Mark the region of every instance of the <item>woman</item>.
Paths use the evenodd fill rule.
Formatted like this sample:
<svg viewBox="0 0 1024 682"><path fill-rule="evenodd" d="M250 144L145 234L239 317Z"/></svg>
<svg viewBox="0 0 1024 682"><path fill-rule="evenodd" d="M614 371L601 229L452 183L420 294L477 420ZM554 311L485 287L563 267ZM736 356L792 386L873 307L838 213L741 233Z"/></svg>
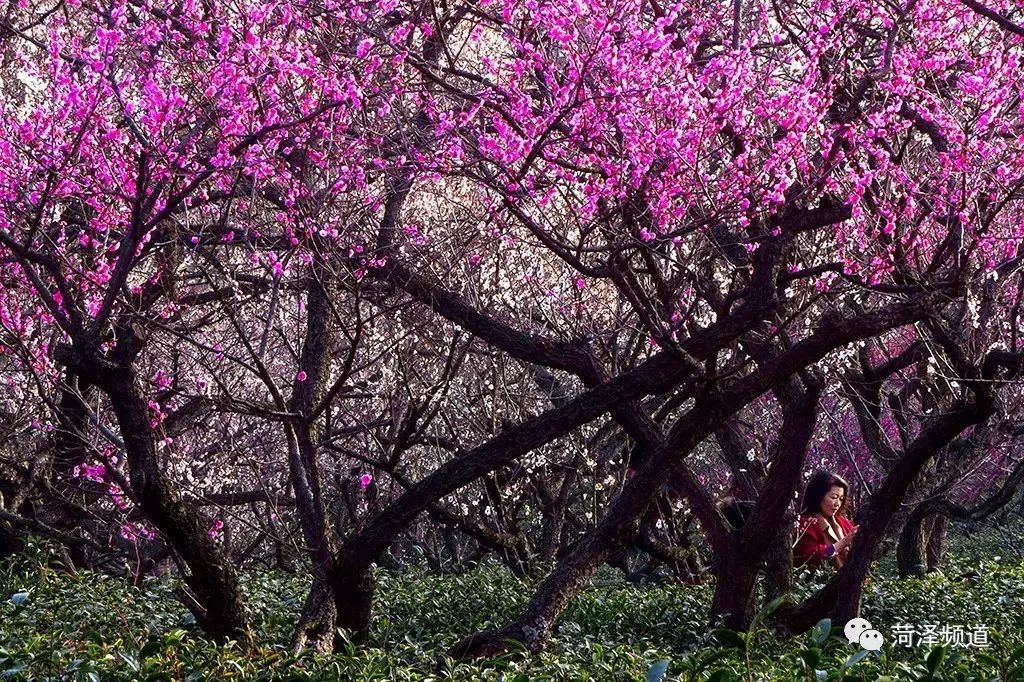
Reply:
<svg viewBox="0 0 1024 682"><path fill-rule="evenodd" d="M806 486L797 532L797 540L793 547L794 565L799 567L805 565L816 568L826 561L830 562L836 569L841 568L848 556L850 545L857 531L857 527L840 513L844 506L849 485L841 477L820 469L812 475Z"/></svg>

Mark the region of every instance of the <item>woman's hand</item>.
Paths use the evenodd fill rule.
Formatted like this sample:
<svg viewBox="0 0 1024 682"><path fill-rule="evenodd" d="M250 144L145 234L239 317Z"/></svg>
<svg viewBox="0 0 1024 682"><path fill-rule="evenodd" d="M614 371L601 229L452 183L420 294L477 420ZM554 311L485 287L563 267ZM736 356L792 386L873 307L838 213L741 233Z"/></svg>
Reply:
<svg viewBox="0 0 1024 682"><path fill-rule="evenodd" d="M844 550L851 542L858 531L859 527L855 526L852 530L848 532L845 536L835 543L834 544L835 548L837 552Z"/></svg>

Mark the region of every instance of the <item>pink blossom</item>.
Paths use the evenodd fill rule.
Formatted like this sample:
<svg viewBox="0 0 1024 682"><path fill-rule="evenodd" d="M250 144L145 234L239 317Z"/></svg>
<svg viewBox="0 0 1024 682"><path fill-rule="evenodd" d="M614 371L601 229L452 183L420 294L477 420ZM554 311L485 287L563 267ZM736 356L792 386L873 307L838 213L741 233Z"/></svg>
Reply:
<svg viewBox="0 0 1024 682"><path fill-rule="evenodd" d="M155 428L161 424L166 417L166 415L163 411L159 403L153 400L148 400L147 404L150 414L150 426Z"/></svg>
<svg viewBox="0 0 1024 682"><path fill-rule="evenodd" d="M163 370L161 369L156 371L153 376L152 380L158 390L163 391L171 387L173 380L172 376Z"/></svg>
<svg viewBox="0 0 1024 682"><path fill-rule="evenodd" d="M73 469L73 475L95 482L103 482L106 471L104 464L89 465L91 464L85 464L77 466Z"/></svg>
<svg viewBox="0 0 1024 682"><path fill-rule="evenodd" d="M369 52L372 48L374 44L373 39L367 38L360 41L357 46L356 51L356 56L360 58L364 58Z"/></svg>
<svg viewBox="0 0 1024 682"><path fill-rule="evenodd" d="M224 524L223 520L217 518L211 526L208 532L208 536L212 539L216 539L222 535Z"/></svg>
<svg viewBox="0 0 1024 682"><path fill-rule="evenodd" d="M371 474L364 474L360 476L359 481L361 490L365 490L374 480Z"/></svg>
<svg viewBox="0 0 1024 682"><path fill-rule="evenodd" d="M124 511L128 509L129 504L122 490L117 484L109 483L108 486L108 493L112 502L119 510Z"/></svg>

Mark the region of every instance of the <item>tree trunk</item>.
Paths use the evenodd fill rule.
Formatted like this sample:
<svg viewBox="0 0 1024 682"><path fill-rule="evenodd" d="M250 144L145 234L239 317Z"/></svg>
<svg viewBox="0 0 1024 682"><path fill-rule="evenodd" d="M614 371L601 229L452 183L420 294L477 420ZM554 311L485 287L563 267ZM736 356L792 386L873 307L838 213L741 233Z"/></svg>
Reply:
<svg viewBox="0 0 1024 682"><path fill-rule="evenodd" d="M188 569L185 581L195 601L190 603L199 626L212 638L218 641L237 639L247 643L249 636L243 598L234 567L207 532L210 524L184 502L175 485L163 473L145 402L139 394L131 369L121 369L103 390L107 392L117 419L127 455L131 487L148 520L158 529L183 560Z"/></svg>
<svg viewBox="0 0 1024 682"><path fill-rule="evenodd" d="M778 547L781 540L787 542L791 533L787 511L797 489L807 450L817 422L821 382L809 375L803 379L804 388L793 376L775 388L775 392L784 408L783 423L768 459L773 463L749 519L739 530L718 530L728 534L725 542L712 542L716 584L711 610L712 617L719 616L729 629L744 630L749 628L757 609L755 596L757 577L763 562L770 556L777 588L792 585L792 560L784 567L779 566L780 559L791 557L791 549L787 552ZM781 578L777 575L783 569L788 578Z"/></svg>
<svg viewBox="0 0 1024 682"><path fill-rule="evenodd" d="M622 509L615 520L603 521L598 532L571 552L541 584L524 612L517 620L503 628L474 634L454 646L450 653L455 658L490 657L505 652L509 639L521 642L533 651L541 650L549 638L557 619L572 598L601 564L608 560L623 539L617 531L630 523L630 510ZM641 510L637 510L631 518L639 516ZM600 532L603 525L605 533Z"/></svg>
<svg viewBox="0 0 1024 682"><path fill-rule="evenodd" d="M68 369L106 394L114 411L124 445L132 493L145 516L181 558L188 569L184 578L188 591L182 594L183 600L193 613L199 626L214 640L237 639L247 645L251 640L242 594L233 564L208 533L210 523L185 502L173 481L164 474L157 450L156 436L150 423L147 404L143 398L132 365L133 358L142 350L143 342L129 326L120 326L116 346L109 354L100 354L95 347L60 344L55 349L55 358Z"/></svg>
<svg viewBox="0 0 1024 682"><path fill-rule="evenodd" d="M534 652L542 649L551 635L557 619L571 600L598 568L635 535L637 523L671 474L673 461L686 455L712 431L711 425L723 417L712 405L702 405L692 409L684 418L673 429L674 437L669 444L661 443L651 450L643 463L613 501L593 532L570 550L537 589L529 604L516 620L502 628L474 634L455 645L449 654L457 658L489 657L505 651L509 639L521 642Z"/></svg>
<svg viewBox="0 0 1024 682"><path fill-rule="evenodd" d="M924 577L926 570L924 525L925 517L922 510L919 508L910 514L900 534L896 550L897 568L899 577Z"/></svg>
<svg viewBox="0 0 1024 682"><path fill-rule="evenodd" d="M750 556L746 555L741 544L734 541L732 551L720 557L716 557L714 572L716 576L715 586L710 613L713 619L721 619L721 624L730 629L740 631L748 630L756 612L755 591L759 561L752 561Z"/></svg>
<svg viewBox="0 0 1024 682"><path fill-rule="evenodd" d="M667 439L653 447L590 536L576 546L541 584L523 613L512 623L500 629L477 633L457 644L450 653L457 658L491 656L505 650L507 639L519 640L532 650L540 650L549 638L556 620L571 599L603 562L635 533L634 525L670 477L679 474L675 482L685 494L701 501L702 525L714 523L724 532L724 521L710 497L691 472L677 464L714 431L714 427L763 392L765 375L772 376L771 370L730 387L729 391L700 401L675 423ZM781 457L769 477L771 495L767 496L743 532L752 550L725 580L746 591L740 596L720 594L718 603L727 608L728 618L743 618L748 600L752 599L758 568L768 544L760 539L769 527L777 524L797 484L804 450L814 429L818 388L797 397L795 405L802 409L789 409L777 447L783 451L802 443L798 457ZM723 558L734 544L713 534L710 538L720 567L725 565ZM786 379L788 372L774 380Z"/></svg>
<svg viewBox="0 0 1024 682"><path fill-rule="evenodd" d="M326 581L315 576L301 614L295 628L293 639L294 650L310 649L319 653L332 653L335 645L335 631L337 616L333 587Z"/></svg>
<svg viewBox="0 0 1024 682"><path fill-rule="evenodd" d="M561 544L571 492L578 478L578 466L580 459L578 454L573 460L568 471L564 475L559 487L557 496L544 504L541 510L543 518L541 537L538 546L536 563L540 565L546 564L554 559Z"/></svg>
<svg viewBox="0 0 1024 682"><path fill-rule="evenodd" d="M53 465L51 473L55 483L64 483L64 479L72 474L75 467L84 463L94 451L88 440L89 423L91 410L88 403L95 393L92 386L75 372L68 368L59 389L60 398L56 412L56 428L53 438Z"/></svg>
<svg viewBox="0 0 1024 682"><path fill-rule="evenodd" d="M14 556L23 552L25 548L25 544L23 539L11 525L5 522L0 522L0 560Z"/></svg>
<svg viewBox="0 0 1024 682"><path fill-rule="evenodd" d="M927 572L932 572L939 569L944 558L946 548L946 544L949 520L947 516L940 514L936 514L933 518L933 524L927 537L926 548L926 568Z"/></svg>
<svg viewBox="0 0 1024 682"><path fill-rule="evenodd" d="M364 642L368 634L372 612L372 601L376 585L376 581L366 562L356 562L350 565L343 557L338 563L339 569L333 584L335 605L337 614L336 627L347 632L355 642Z"/></svg>
<svg viewBox="0 0 1024 682"><path fill-rule="evenodd" d="M793 587L793 563L792 546L793 542L792 531L792 524L785 520L781 530L766 552L763 581L765 600L769 602L791 592Z"/></svg>

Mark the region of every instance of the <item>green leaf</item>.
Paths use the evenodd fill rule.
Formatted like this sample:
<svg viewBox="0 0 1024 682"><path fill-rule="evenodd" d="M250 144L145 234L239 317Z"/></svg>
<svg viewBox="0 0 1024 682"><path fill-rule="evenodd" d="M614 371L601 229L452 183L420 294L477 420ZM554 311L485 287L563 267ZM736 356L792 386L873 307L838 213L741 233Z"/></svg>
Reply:
<svg viewBox="0 0 1024 682"><path fill-rule="evenodd" d="M140 665L139 660L132 655L126 652L118 652L118 654L128 665L134 672L138 672L141 666Z"/></svg>
<svg viewBox="0 0 1024 682"><path fill-rule="evenodd" d="M824 618L817 623L811 630L811 637L816 645L821 646L827 639L831 631L831 618Z"/></svg>
<svg viewBox="0 0 1024 682"><path fill-rule="evenodd" d="M712 634L725 646L733 647L745 651L747 646L746 641L741 634L729 629L715 629Z"/></svg>
<svg viewBox="0 0 1024 682"><path fill-rule="evenodd" d="M977 660L995 668L999 668L1000 662L996 657L983 653L977 653L976 656Z"/></svg>
<svg viewBox="0 0 1024 682"><path fill-rule="evenodd" d="M502 640L511 654L512 651L523 652L527 652L528 650L525 644L518 640L510 638Z"/></svg>
<svg viewBox="0 0 1024 682"><path fill-rule="evenodd" d="M851 655L844 663L842 667L844 670L851 668L865 658L869 653L868 651L863 649Z"/></svg>
<svg viewBox="0 0 1024 682"><path fill-rule="evenodd" d="M695 669L699 671L708 668L713 663L729 656L729 650L725 649L717 649L710 652L698 659Z"/></svg>
<svg viewBox="0 0 1024 682"><path fill-rule="evenodd" d="M815 669L821 658L821 653L819 649L815 648L811 648L798 652L801 658L809 669Z"/></svg>
<svg viewBox="0 0 1024 682"><path fill-rule="evenodd" d="M769 602L756 614L751 626L751 630L756 629L758 625L762 622L781 606L789 600L788 594L778 597Z"/></svg>
<svg viewBox="0 0 1024 682"><path fill-rule="evenodd" d="M941 665L946 653L944 646L939 646L932 649L929 653L926 659L926 667L930 674L933 676Z"/></svg>
<svg viewBox="0 0 1024 682"><path fill-rule="evenodd" d="M159 640L151 639L141 648L139 655L139 660L144 660L156 654L161 651L163 644Z"/></svg>

